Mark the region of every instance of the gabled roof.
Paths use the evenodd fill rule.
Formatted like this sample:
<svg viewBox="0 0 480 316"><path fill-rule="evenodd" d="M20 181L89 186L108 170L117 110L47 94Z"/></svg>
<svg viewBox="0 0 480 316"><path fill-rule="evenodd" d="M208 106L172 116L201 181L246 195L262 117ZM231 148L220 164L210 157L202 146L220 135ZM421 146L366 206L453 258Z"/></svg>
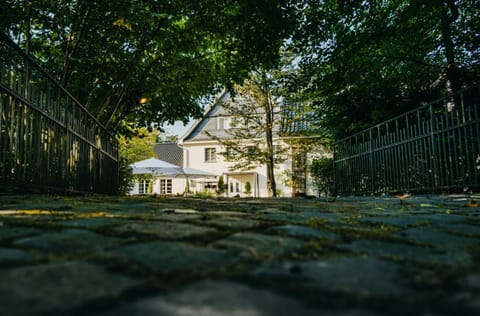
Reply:
<svg viewBox="0 0 480 316"><path fill-rule="evenodd" d="M230 98L230 94L225 88L212 103L211 102L204 112L203 116L194 123L180 139L180 143L192 141L207 141L212 139L209 136L202 133L202 131L206 129L208 130L211 125L211 130L216 130L216 121L215 119L219 116L229 116L222 106L222 103L226 101Z"/></svg>
<svg viewBox="0 0 480 316"><path fill-rule="evenodd" d="M196 141L209 141L213 139L202 132L207 131L213 135L222 138L230 138L232 136L224 131L217 129L217 118L223 116L227 117L231 115L223 108L223 104L231 98L231 94L224 89L215 100L207 107L202 118L198 119L190 128L181 139L180 143ZM315 122L315 116L313 111L306 111L301 106L284 103L280 111L281 118L278 122L276 131L283 137L310 135L314 134L317 129Z"/></svg>

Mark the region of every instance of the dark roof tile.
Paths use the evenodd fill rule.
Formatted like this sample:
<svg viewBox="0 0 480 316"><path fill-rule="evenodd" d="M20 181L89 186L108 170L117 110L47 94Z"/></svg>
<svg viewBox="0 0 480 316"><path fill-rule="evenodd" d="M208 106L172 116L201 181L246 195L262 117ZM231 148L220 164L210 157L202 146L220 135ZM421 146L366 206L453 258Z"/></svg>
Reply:
<svg viewBox="0 0 480 316"><path fill-rule="evenodd" d="M178 166L183 167L183 149L179 147L176 143L160 143L155 145L154 150L157 155L158 159L174 164Z"/></svg>

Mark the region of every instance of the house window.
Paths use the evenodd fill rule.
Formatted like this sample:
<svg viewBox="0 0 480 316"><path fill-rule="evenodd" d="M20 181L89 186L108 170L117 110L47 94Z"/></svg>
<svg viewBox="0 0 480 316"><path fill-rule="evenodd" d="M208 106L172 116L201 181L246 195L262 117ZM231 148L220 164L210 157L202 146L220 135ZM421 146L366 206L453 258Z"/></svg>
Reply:
<svg viewBox="0 0 480 316"><path fill-rule="evenodd" d="M141 194L147 194L149 190L148 191L151 181L149 180L143 180L139 182L139 188L138 193Z"/></svg>
<svg viewBox="0 0 480 316"><path fill-rule="evenodd" d="M160 194L172 194L172 179L160 179Z"/></svg>
<svg viewBox="0 0 480 316"><path fill-rule="evenodd" d="M205 162L216 162L216 148L205 148Z"/></svg>
<svg viewBox="0 0 480 316"><path fill-rule="evenodd" d="M229 117L218 117L217 120L217 128L218 130L222 130L229 129L230 128L231 118Z"/></svg>
<svg viewBox="0 0 480 316"><path fill-rule="evenodd" d="M238 181L234 180L230 182L229 183L229 189L230 193L240 193L241 191L241 183Z"/></svg>

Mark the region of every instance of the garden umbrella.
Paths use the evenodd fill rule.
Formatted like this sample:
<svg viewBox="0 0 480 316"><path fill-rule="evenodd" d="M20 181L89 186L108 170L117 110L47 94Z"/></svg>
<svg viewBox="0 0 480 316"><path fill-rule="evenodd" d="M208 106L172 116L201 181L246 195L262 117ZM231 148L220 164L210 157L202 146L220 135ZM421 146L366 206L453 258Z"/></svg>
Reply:
<svg viewBox="0 0 480 316"><path fill-rule="evenodd" d="M181 176L190 177L215 177L216 175L212 173L205 171L197 169L191 168L182 168L176 165L154 158L150 158L145 160L139 161L131 164L133 174L152 174L175 177Z"/></svg>
<svg viewBox="0 0 480 316"><path fill-rule="evenodd" d="M215 174L205 171L197 169L191 168L182 168L176 165L154 158L150 158L145 160L139 161L131 164L133 174L151 174L153 182L155 176L172 177L185 177L187 182L188 182L190 178L214 178L217 176Z"/></svg>
<svg viewBox="0 0 480 316"><path fill-rule="evenodd" d="M171 175L174 174L183 174L182 168L176 165L154 158L150 158L145 160L139 161L131 164L133 174L160 174L158 175L165 174Z"/></svg>

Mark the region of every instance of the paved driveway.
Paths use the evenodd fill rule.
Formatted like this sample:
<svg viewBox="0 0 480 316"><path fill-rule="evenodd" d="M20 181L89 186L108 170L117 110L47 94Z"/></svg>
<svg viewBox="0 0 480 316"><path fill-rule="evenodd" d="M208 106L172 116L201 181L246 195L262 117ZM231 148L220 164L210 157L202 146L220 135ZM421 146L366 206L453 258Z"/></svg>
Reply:
<svg viewBox="0 0 480 316"><path fill-rule="evenodd" d="M402 204L396 198L343 198L331 203L312 199L212 199L145 197L103 197L12 196L0 195L0 315L252 315L418 315L429 316L452 315L480 315L480 209L475 202L479 197L452 196L414 197Z"/></svg>

